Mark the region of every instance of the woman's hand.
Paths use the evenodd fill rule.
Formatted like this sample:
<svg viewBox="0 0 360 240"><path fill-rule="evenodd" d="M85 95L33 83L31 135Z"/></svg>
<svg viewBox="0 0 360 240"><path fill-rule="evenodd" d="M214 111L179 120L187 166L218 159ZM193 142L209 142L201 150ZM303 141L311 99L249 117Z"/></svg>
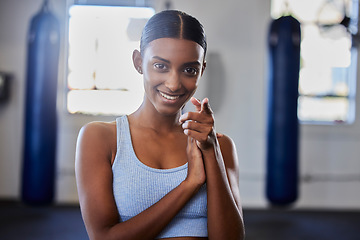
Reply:
<svg viewBox="0 0 360 240"><path fill-rule="evenodd" d="M221 136L221 134L217 135L214 129L214 121L213 112L210 107L208 98L203 99L201 102L192 96L191 101L196 108L196 112L188 112L182 115L179 120L182 124L183 129L185 134L190 137L195 139L199 148L202 150L206 150L210 148L216 142L216 138Z"/></svg>
<svg viewBox="0 0 360 240"><path fill-rule="evenodd" d="M240 201L238 160L235 146L232 140L228 137L221 134L216 134L214 127L214 120L213 113L209 105L209 100L206 98L200 102L200 101L192 97L191 102L196 106L196 111L183 114L180 118L184 132L188 136L196 140L197 145L201 152L206 174L207 198L208 233L210 239L244 239L244 225Z"/></svg>
<svg viewBox="0 0 360 240"><path fill-rule="evenodd" d="M197 145L195 140L193 138L189 137L188 136L187 150L186 148L188 160L188 174L186 180L191 183L199 187L205 183L206 179L204 164L201 151L200 150Z"/></svg>

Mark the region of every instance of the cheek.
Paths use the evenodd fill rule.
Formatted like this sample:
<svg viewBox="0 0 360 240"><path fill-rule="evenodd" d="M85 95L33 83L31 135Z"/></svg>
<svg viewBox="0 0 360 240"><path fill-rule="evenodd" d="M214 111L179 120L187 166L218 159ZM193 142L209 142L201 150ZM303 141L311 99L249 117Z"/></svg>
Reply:
<svg viewBox="0 0 360 240"><path fill-rule="evenodd" d="M199 80L199 78L195 79L188 79L184 81L183 82L183 86L189 91L195 91L197 88Z"/></svg>
<svg viewBox="0 0 360 240"><path fill-rule="evenodd" d="M164 76L162 76L153 72L149 71L147 71L146 74L144 72L144 84L150 87L158 86L159 85L163 82L165 81Z"/></svg>

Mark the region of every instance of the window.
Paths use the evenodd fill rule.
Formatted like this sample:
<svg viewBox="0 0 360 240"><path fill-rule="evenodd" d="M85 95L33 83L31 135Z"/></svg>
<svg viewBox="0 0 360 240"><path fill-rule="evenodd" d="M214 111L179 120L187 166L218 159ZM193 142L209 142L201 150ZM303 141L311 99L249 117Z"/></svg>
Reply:
<svg viewBox="0 0 360 240"><path fill-rule="evenodd" d="M132 63L132 53L134 49L139 49L139 42L142 30L146 22L154 13L153 8L143 7L112 6L86 5L74 4L69 9L68 61L67 84L68 89L67 96L67 108L70 113L74 113L110 115L121 115L131 113L141 104L143 97L143 89L141 76L135 70Z"/></svg>
<svg viewBox="0 0 360 240"><path fill-rule="evenodd" d="M299 77L298 118L303 123L319 124L334 123L352 123L355 119L355 98L357 55L356 43L353 39L353 35L357 34L358 12L358 0L304 0L300 1L294 0L272 0L272 17L277 18L287 12L292 14L301 24L302 37L301 46L301 63Z"/></svg>

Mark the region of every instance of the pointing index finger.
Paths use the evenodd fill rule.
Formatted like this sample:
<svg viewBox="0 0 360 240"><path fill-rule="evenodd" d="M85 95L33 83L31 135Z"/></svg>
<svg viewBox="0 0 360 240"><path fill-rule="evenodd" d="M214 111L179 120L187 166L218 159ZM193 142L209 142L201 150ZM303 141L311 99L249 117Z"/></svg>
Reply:
<svg viewBox="0 0 360 240"><path fill-rule="evenodd" d="M201 112L204 112L208 114L212 114L213 113L211 109L209 104L209 100L208 98L204 98L202 102L201 103Z"/></svg>
<svg viewBox="0 0 360 240"><path fill-rule="evenodd" d="M196 111L201 111L201 104L200 100L196 99L195 97L191 97L191 99L190 100L195 107L196 109Z"/></svg>

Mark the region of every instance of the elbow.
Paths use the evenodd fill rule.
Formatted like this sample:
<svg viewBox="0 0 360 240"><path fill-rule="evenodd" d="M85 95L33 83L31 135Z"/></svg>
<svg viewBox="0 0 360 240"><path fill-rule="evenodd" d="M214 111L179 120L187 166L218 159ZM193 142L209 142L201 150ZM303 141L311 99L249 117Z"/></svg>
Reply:
<svg viewBox="0 0 360 240"><path fill-rule="evenodd" d="M111 238L110 235L106 234L94 234L90 235L89 233L89 240L112 240L115 238Z"/></svg>
<svg viewBox="0 0 360 240"><path fill-rule="evenodd" d="M237 232L236 236L235 236L231 238L228 239L240 240L244 240L245 238L245 231L243 227L241 228L237 231Z"/></svg>
<svg viewBox="0 0 360 240"><path fill-rule="evenodd" d="M106 234L95 232L89 232L88 230L88 234L89 240L106 240L110 239L106 236Z"/></svg>
<svg viewBox="0 0 360 240"><path fill-rule="evenodd" d="M88 232L89 240L120 240L118 239L125 240L138 240L149 239L151 238L146 238L140 237L132 232L130 231L125 231L125 229L120 229L117 227L109 227L111 228L104 229L100 231L89 233Z"/></svg>
<svg viewBox="0 0 360 240"><path fill-rule="evenodd" d="M239 238L237 239L241 240L244 240L245 238L245 229L244 222L242 219L241 222L239 232Z"/></svg>
<svg viewBox="0 0 360 240"><path fill-rule="evenodd" d="M245 230L244 227L240 235L239 240L244 240L245 238Z"/></svg>
<svg viewBox="0 0 360 240"><path fill-rule="evenodd" d="M112 236L112 232L110 227L109 229L104 229L96 231L87 231L89 239L90 240L112 240L116 239ZM119 239L124 239L122 238L116 238Z"/></svg>
<svg viewBox="0 0 360 240"><path fill-rule="evenodd" d="M240 240L244 240L245 238L245 230L244 223L242 219L242 217L235 228L234 233L235 233L234 237L229 238L229 239Z"/></svg>

